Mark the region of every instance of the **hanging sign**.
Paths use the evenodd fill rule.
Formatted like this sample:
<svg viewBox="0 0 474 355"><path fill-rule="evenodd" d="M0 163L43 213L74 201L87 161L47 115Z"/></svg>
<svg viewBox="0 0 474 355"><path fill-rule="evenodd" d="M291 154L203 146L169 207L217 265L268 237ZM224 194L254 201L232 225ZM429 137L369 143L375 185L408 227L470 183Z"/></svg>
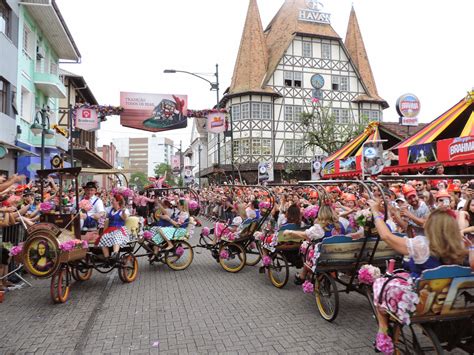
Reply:
<svg viewBox="0 0 474 355"><path fill-rule="evenodd" d="M380 174L386 165L385 163L383 151L383 142L368 142L364 144L363 149L363 158L362 156L363 164L363 173L368 176Z"/></svg>
<svg viewBox="0 0 474 355"><path fill-rule="evenodd" d="M209 133L213 133L217 134L225 132L226 128L226 117L225 113L219 112L214 112L207 115L207 129Z"/></svg>
<svg viewBox="0 0 474 355"><path fill-rule="evenodd" d="M314 181L316 180L320 180L322 176L322 163L323 157L319 157L317 155L311 163L311 180Z"/></svg>
<svg viewBox="0 0 474 355"><path fill-rule="evenodd" d="M180 173L181 168L180 165L180 156L178 155L175 155L171 156L171 168L174 175L179 175Z"/></svg>
<svg viewBox="0 0 474 355"><path fill-rule="evenodd" d="M413 94L404 94L398 98L396 105L396 109L400 117L400 124L404 126L418 126L418 119L417 117L420 111L420 102L418 98Z"/></svg>
<svg viewBox="0 0 474 355"><path fill-rule="evenodd" d="M274 181L274 177L273 162L269 161L264 161L259 163L258 168L258 182L261 183L270 182Z"/></svg>
<svg viewBox="0 0 474 355"><path fill-rule="evenodd" d="M139 93L121 92L120 97L120 103L124 110L121 114L121 125L128 127L148 131L155 132L171 130L187 127L187 95L173 95L153 94Z"/></svg>
<svg viewBox="0 0 474 355"><path fill-rule="evenodd" d="M99 117L97 111L97 110L90 108L82 107L75 110L75 126L77 129L81 129L85 131L97 131L100 127Z"/></svg>

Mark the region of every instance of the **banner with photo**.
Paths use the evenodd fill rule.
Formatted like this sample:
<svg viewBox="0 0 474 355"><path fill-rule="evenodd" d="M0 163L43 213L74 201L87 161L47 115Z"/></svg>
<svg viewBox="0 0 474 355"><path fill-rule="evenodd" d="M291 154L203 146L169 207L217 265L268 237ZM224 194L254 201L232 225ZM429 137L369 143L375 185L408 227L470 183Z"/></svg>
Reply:
<svg viewBox="0 0 474 355"><path fill-rule="evenodd" d="M128 127L147 131L156 132L178 129L187 127L187 116L188 112L187 108L188 100L186 95L149 94L143 93L120 92L120 105L124 109L121 115L121 125Z"/></svg>
<svg viewBox="0 0 474 355"><path fill-rule="evenodd" d="M261 183L270 182L274 181L274 175L273 162L271 161L264 161L259 163L258 168L258 182Z"/></svg>
<svg viewBox="0 0 474 355"><path fill-rule="evenodd" d="M345 159L340 160L339 163L339 171L342 172L346 172L355 171L357 168L356 159L355 155L354 157L349 157Z"/></svg>
<svg viewBox="0 0 474 355"><path fill-rule="evenodd" d="M190 185L194 183L194 177L192 173L192 170L188 168L187 167L184 171L184 182L186 185Z"/></svg>
<svg viewBox="0 0 474 355"><path fill-rule="evenodd" d="M174 155L172 156L171 157L171 165L172 173L175 175L179 175L180 173L181 168L180 165L180 156L178 155Z"/></svg>
<svg viewBox="0 0 474 355"><path fill-rule="evenodd" d="M369 142L364 144L363 151L363 160L362 158L363 174L366 175L376 175L380 174L387 164L385 161L384 157L383 142Z"/></svg>
<svg viewBox="0 0 474 355"><path fill-rule="evenodd" d="M320 180L322 177L322 163L323 157L317 157L317 155L313 161L312 159L311 166L311 180L313 181Z"/></svg>
<svg viewBox="0 0 474 355"><path fill-rule="evenodd" d="M438 160L437 155L437 149L436 142L431 143L427 143L418 145L410 146L408 148L408 164L419 164L429 162L435 162Z"/></svg>
<svg viewBox="0 0 474 355"><path fill-rule="evenodd" d="M207 119L207 131L210 133L218 134L226 131L226 114L222 112L212 112L208 114Z"/></svg>

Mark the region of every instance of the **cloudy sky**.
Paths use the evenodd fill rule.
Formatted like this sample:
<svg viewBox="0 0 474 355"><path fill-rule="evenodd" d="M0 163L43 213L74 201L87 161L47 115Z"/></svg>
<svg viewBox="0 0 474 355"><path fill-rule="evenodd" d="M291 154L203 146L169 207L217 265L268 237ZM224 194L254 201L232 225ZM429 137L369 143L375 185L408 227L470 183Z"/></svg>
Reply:
<svg viewBox="0 0 474 355"><path fill-rule="evenodd" d="M189 96L189 107L195 109L211 108L215 101L215 93L209 91L209 84L196 78L182 74L163 74L164 69L170 68L202 73L214 73L216 62L220 67L221 94L229 86L239 45L249 0L83 0L79 1L56 0L82 55L82 64L64 65L67 70L83 75L100 103L118 105L120 91L185 94ZM396 121L395 101L402 93L411 92L417 95L421 102L420 121L430 122L457 102L474 86L474 47L472 43L472 15L474 11L474 0L322 0L325 6L324 11L332 13L332 26L341 37L345 36L351 5L355 7L379 93L391 106L383 112L386 121ZM150 134L122 127L118 117L112 117L103 125L99 135L99 144L107 144L113 137L144 136ZM258 0L264 28L285 0ZM159 134L186 145L190 141L191 121L188 128Z"/></svg>

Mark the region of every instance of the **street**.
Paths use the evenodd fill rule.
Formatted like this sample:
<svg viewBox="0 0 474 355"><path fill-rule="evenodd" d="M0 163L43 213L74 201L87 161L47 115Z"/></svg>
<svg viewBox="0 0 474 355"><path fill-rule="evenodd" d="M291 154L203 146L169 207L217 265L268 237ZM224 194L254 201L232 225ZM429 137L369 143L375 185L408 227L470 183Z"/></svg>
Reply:
<svg viewBox="0 0 474 355"><path fill-rule="evenodd" d="M377 330L366 299L357 293L341 294L341 306L338 318L332 323L325 322L319 315L313 295L303 293L301 286L296 286L291 282L295 271L291 269L290 282L281 290L272 286L267 276L258 272L258 267L246 267L235 275L224 271L207 250L196 248L194 261L186 271L173 271L165 265L148 265L145 259L141 259L138 279L130 284L123 284L115 271L108 275L100 275L95 271L90 281L72 284L70 300L65 304L53 305L49 293L49 280L33 280L33 287L27 287L7 293L4 303L0 304L1 333L0 354L27 353L43 354L66 353L76 354L121 353L145 354L150 353L174 354L233 353L366 354L373 352L371 344ZM198 236L193 236L192 245L196 244Z"/></svg>

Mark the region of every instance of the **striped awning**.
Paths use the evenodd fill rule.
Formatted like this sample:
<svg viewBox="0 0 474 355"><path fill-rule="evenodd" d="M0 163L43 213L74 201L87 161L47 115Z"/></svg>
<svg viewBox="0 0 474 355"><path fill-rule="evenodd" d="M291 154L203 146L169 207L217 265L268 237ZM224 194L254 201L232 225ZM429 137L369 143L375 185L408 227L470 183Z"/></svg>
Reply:
<svg viewBox="0 0 474 355"><path fill-rule="evenodd" d="M473 109L473 96L472 92L468 97L464 98L455 105L432 122L426 126L414 135L401 142L390 149L396 149L405 148L410 146L433 142L464 112L469 109ZM474 133L474 119L472 113L469 119L460 136L460 137L469 136Z"/></svg>
<svg viewBox="0 0 474 355"><path fill-rule="evenodd" d="M338 159L344 159L350 156L358 156L362 154L362 144L368 141L373 141L380 140L379 126L379 122L371 122L367 128L359 135L350 142L340 149L332 154L323 161L328 162L334 161ZM356 152L356 154L353 153Z"/></svg>

